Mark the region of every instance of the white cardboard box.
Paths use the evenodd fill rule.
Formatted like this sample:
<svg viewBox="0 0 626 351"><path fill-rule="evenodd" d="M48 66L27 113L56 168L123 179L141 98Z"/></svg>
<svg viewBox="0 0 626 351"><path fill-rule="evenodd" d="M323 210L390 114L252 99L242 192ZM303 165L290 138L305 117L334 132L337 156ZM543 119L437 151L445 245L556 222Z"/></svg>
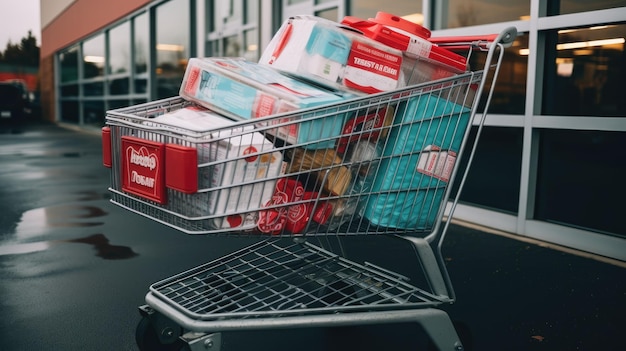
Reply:
<svg viewBox="0 0 626 351"><path fill-rule="evenodd" d="M276 180L282 171L282 155L262 134L255 132L252 125L241 126L229 128L235 122L208 110L188 107L154 118L155 122L173 127L201 132L203 136L192 140L198 150L198 178L199 186L198 193L180 197L181 212L199 216L225 215L211 221L216 229L237 227L247 229L255 227L258 216L258 210L272 197Z"/></svg>

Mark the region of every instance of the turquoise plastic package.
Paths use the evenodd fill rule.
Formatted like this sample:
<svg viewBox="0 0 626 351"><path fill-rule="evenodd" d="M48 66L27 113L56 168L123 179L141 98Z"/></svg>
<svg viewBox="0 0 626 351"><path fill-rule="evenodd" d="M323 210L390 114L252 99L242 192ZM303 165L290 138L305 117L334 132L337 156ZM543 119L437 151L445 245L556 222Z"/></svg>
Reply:
<svg viewBox="0 0 626 351"><path fill-rule="evenodd" d="M378 226L422 231L432 228L442 208L442 200L457 160L457 155L469 123L470 111L465 107L434 95L424 95L399 104L392 128L384 145L379 168L373 177L371 195L364 198L362 213L371 223Z"/></svg>

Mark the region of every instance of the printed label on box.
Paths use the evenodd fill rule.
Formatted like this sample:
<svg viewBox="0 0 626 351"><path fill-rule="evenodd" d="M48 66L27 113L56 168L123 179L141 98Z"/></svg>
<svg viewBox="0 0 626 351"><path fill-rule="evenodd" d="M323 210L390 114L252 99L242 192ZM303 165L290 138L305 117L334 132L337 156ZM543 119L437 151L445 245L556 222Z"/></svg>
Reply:
<svg viewBox="0 0 626 351"><path fill-rule="evenodd" d="M398 55L378 49L377 48L358 41L354 41L350 53L345 73L344 82L346 86L370 93L391 90L397 87L402 62L402 57Z"/></svg>
<svg viewBox="0 0 626 351"><path fill-rule="evenodd" d="M445 182L449 182L456 161L457 155L454 151L448 150L442 150L438 146L432 145L428 145L420 154L417 166L417 171Z"/></svg>
<svg viewBox="0 0 626 351"><path fill-rule="evenodd" d="M411 38L408 45L406 52L407 56L412 56L415 58L425 58L429 57L431 51L432 45L431 43L427 41L420 38Z"/></svg>
<svg viewBox="0 0 626 351"><path fill-rule="evenodd" d="M188 76L187 81L185 85L184 91L188 94L191 95L195 95L195 93L198 89L198 85L200 73L200 69L197 67L191 67Z"/></svg>

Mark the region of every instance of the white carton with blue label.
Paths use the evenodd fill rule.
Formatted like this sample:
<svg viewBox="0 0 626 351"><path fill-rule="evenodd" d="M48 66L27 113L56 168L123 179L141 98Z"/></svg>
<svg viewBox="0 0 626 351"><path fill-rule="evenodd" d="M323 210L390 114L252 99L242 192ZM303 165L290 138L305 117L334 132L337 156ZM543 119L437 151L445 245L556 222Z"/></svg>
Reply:
<svg viewBox="0 0 626 351"><path fill-rule="evenodd" d="M402 52L367 37L346 26L319 17L302 15L289 18L276 33L262 54L259 63L270 66L282 71L328 86L353 92L360 95L392 90L404 85L402 69L403 61Z"/></svg>
<svg viewBox="0 0 626 351"><path fill-rule="evenodd" d="M193 144L197 149L198 165L198 182L201 191L193 194L178 194L171 199L172 210L194 217L209 216L218 216L210 220L211 227L216 229L227 228L249 229L255 227L258 216L258 211L273 195L276 180L284 168L282 155L261 133L255 132L252 125L242 126L234 125L235 122L211 111L196 107L186 107L154 118L152 122L180 129L194 131L199 133Z"/></svg>
<svg viewBox="0 0 626 351"><path fill-rule="evenodd" d="M287 76L269 67L240 58L193 58L189 60L180 90L180 95L184 98L221 113L233 119L245 120L334 103L342 101L350 95L336 93ZM341 114L321 119L316 119L302 123L296 122L290 124L286 121L271 119L271 123L284 123L281 127L269 129L267 132L292 144L310 143L308 148L323 148L332 147L334 143L333 137L340 135L346 117ZM312 142L326 139L326 142Z"/></svg>

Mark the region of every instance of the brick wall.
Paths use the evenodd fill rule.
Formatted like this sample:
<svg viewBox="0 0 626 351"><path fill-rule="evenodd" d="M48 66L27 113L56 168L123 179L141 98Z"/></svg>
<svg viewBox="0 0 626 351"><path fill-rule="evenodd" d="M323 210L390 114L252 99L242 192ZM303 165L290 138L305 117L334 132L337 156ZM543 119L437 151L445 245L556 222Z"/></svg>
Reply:
<svg viewBox="0 0 626 351"><path fill-rule="evenodd" d="M40 62L39 78L40 82L41 119L49 121L56 121L55 110L55 98L54 75L54 55L50 55L43 58Z"/></svg>

